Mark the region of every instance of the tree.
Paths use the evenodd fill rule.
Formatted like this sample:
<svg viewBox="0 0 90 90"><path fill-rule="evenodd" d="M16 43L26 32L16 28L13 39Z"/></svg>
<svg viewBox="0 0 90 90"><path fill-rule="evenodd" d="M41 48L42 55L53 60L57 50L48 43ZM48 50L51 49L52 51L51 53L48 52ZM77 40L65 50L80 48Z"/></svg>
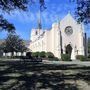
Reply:
<svg viewBox="0 0 90 90"><path fill-rule="evenodd" d="M77 0L77 11L76 12L79 17L78 18L79 21L81 22L90 23L90 0Z"/></svg>
<svg viewBox="0 0 90 90"><path fill-rule="evenodd" d="M3 54L2 47L0 45L0 58Z"/></svg>
<svg viewBox="0 0 90 90"><path fill-rule="evenodd" d="M72 1L76 1L77 7L76 13L78 21L79 22L83 22L87 24L90 23L90 0L70 0Z"/></svg>
<svg viewBox="0 0 90 90"><path fill-rule="evenodd" d="M0 30L7 30L9 32L14 32L15 30L15 29L14 25L10 23L5 19L4 19L2 15L0 15Z"/></svg>
<svg viewBox="0 0 90 90"><path fill-rule="evenodd" d="M10 14L10 12L14 11L12 10L16 10L16 9L25 11L29 9L28 8L29 2L30 4L34 2L34 0L0 0L0 12L2 11L6 13ZM9 22L5 19L4 18L2 14L1 12L0 14L0 30L5 30L9 32L14 32L15 30L15 29L14 25ZM40 6L40 8L44 8L45 7L44 4L45 6L44 0L39 0Z"/></svg>
<svg viewBox="0 0 90 90"><path fill-rule="evenodd" d="M2 44L1 46L4 53L5 52L12 52L13 55L13 52L24 52L28 50L28 49L25 45L23 40L18 37L20 36L13 34L9 34L5 40Z"/></svg>
<svg viewBox="0 0 90 90"><path fill-rule="evenodd" d="M28 3L27 0L0 0L0 11L7 12L5 13L10 13L12 11L16 9L22 10L26 10L27 6L25 5ZM9 32L14 32L15 30L15 29L14 25L10 23L5 19L4 18L1 12L0 15L0 30L7 30Z"/></svg>
<svg viewBox="0 0 90 90"><path fill-rule="evenodd" d="M90 38L88 38L88 49L89 59L90 57Z"/></svg>

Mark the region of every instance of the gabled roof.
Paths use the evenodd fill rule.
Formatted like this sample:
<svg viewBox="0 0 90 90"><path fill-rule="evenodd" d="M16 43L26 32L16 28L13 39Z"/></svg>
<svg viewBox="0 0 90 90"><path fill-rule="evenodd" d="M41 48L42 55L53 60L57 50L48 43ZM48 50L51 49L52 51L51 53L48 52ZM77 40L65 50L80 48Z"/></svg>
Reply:
<svg viewBox="0 0 90 90"><path fill-rule="evenodd" d="M61 20L61 22L67 20L71 20L75 22L76 24L77 22L73 16L72 16L70 12Z"/></svg>

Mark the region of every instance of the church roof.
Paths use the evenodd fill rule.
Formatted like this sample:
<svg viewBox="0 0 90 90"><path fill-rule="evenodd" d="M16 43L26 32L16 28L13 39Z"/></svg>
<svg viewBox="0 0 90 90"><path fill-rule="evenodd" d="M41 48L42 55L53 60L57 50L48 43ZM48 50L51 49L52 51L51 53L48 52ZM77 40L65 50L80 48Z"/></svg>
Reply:
<svg viewBox="0 0 90 90"><path fill-rule="evenodd" d="M68 14L64 17L72 17L71 13L69 11Z"/></svg>
<svg viewBox="0 0 90 90"><path fill-rule="evenodd" d="M72 16L70 12L61 20L61 22L67 20L71 20L75 22L76 24L77 22L73 16Z"/></svg>

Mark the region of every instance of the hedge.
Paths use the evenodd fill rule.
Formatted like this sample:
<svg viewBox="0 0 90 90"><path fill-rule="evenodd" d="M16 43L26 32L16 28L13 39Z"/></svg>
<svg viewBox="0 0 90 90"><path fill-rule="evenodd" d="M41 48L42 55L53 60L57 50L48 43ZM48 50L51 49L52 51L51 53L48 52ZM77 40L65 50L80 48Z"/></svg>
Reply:
<svg viewBox="0 0 90 90"><path fill-rule="evenodd" d="M52 58L49 58L50 61L58 61L60 60L56 57Z"/></svg>
<svg viewBox="0 0 90 90"><path fill-rule="evenodd" d="M39 55L41 58L45 58L46 57L46 53L43 51L39 53Z"/></svg>
<svg viewBox="0 0 90 90"><path fill-rule="evenodd" d="M77 54L76 59L79 59L81 61L86 61L88 59L84 56L82 55L78 55Z"/></svg>
<svg viewBox="0 0 90 90"><path fill-rule="evenodd" d="M69 54L61 54L61 57L62 61L71 61L70 56Z"/></svg>
<svg viewBox="0 0 90 90"><path fill-rule="evenodd" d="M47 52L46 55L47 58L54 58L54 54L51 52Z"/></svg>
<svg viewBox="0 0 90 90"><path fill-rule="evenodd" d="M32 52L31 55L33 57L39 57L40 52Z"/></svg>

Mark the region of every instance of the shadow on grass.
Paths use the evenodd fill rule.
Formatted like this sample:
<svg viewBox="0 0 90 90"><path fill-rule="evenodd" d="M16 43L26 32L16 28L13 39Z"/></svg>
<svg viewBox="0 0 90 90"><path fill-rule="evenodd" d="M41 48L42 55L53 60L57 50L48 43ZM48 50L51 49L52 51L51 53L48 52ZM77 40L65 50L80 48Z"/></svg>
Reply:
<svg viewBox="0 0 90 90"><path fill-rule="evenodd" d="M21 61L12 61L8 62L4 61L5 62L0 62L0 90L38 90L42 89L53 90L78 90L76 82L77 80L81 79L85 80L90 81L89 76L90 78L90 67L85 67L74 65L51 65L50 63L50 65L38 63L25 62ZM66 70L73 70L71 71L75 70L79 72L74 74L72 73L68 74L62 73ZM71 82L66 82L68 80ZM4 69L1 69L2 68ZM62 71L59 71L60 70Z"/></svg>

